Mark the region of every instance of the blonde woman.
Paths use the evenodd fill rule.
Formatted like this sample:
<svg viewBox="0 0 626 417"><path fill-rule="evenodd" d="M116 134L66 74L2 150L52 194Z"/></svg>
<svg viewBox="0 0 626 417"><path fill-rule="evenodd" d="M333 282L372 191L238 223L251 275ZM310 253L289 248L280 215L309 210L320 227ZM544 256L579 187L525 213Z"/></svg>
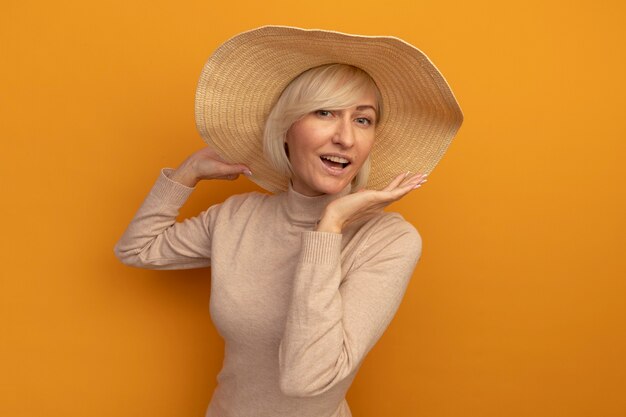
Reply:
<svg viewBox="0 0 626 417"><path fill-rule="evenodd" d="M398 308L421 252L422 242L417 230L396 213L382 212L384 207L423 185L427 174L438 162L461 124L462 114L444 78L420 51L400 40L387 37L370 37L272 26L241 33L223 44L210 58L201 75L196 98L196 118L199 130L209 146L194 153L175 169L165 169L114 250L125 264L144 268L167 269L211 267L211 316L225 343L225 359L206 415L210 417L261 416L335 417L352 415L344 397L364 358L385 331ZM270 192L236 195L183 222L175 222L179 209L200 180L234 179L243 174Z"/></svg>

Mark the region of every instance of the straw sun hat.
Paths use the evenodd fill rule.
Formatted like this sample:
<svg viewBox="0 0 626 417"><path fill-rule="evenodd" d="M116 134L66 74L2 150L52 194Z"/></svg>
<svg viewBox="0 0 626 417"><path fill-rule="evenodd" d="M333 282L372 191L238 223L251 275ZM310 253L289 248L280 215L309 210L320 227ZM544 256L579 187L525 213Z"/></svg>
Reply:
<svg viewBox="0 0 626 417"><path fill-rule="evenodd" d="M425 54L403 40L393 37L351 35L332 31L312 30L281 26L266 26L238 34L220 46L206 62L197 85L195 109L197 127L204 140L229 162L246 164L253 173L251 180L271 192L287 190L288 178L277 173L263 157L262 139L265 120L285 87L298 75L311 68L332 63L342 63L360 68L369 74L381 92L383 107L382 121L376 128L375 142L371 152L371 167L368 188L381 189L401 172L430 173L441 158L461 125L463 116L457 101L444 78Z"/></svg>

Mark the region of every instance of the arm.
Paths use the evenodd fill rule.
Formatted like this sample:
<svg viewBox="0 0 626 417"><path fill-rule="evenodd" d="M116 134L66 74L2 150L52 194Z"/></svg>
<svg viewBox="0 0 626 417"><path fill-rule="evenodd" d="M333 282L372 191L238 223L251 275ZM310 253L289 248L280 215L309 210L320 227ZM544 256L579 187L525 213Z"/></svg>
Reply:
<svg viewBox="0 0 626 417"><path fill-rule="evenodd" d="M176 219L180 208L194 189L171 180L168 176L173 174L173 170L163 169L157 181L114 249L115 254L122 263L131 266L153 269L184 269L208 266L210 262L210 246L209 221L210 209L193 218L176 224Z"/></svg>
<svg viewBox="0 0 626 417"><path fill-rule="evenodd" d="M220 206L215 206L195 217L176 224L176 218L182 205L191 193L198 181L205 179L236 179L240 173L250 173L246 166L226 163L211 148L203 148L190 156L175 170L164 170L122 237L115 247L115 254L122 262L128 265L153 269L184 269L208 266L210 262L210 219L213 213Z"/></svg>
<svg viewBox="0 0 626 417"><path fill-rule="evenodd" d="M414 227L397 217L389 217L379 224L366 241L354 264L342 283L341 258L341 234L325 232L303 232L301 257L294 282L292 301L288 314L285 332L279 348L280 380L281 390L289 396L312 396L321 394L342 381L358 369L367 354L383 334L398 309L415 266L421 254L421 239Z"/></svg>
<svg viewBox="0 0 626 417"><path fill-rule="evenodd" d="M279 348L280 386L286 394L296 396L311 396L323 393L355 372L366 355L381 336L396 312L414 268L421 254L421 237L411 225L396 217L396 222L382 221L370 235L356 261L342 283L341 258L341 234L344 226L401 198L424 183L426 175L405 173L398 176L382 191L365 190L339 198L327 206L316 231L303 234L301 257L294 282L293 294L284 335Z"/></svg>

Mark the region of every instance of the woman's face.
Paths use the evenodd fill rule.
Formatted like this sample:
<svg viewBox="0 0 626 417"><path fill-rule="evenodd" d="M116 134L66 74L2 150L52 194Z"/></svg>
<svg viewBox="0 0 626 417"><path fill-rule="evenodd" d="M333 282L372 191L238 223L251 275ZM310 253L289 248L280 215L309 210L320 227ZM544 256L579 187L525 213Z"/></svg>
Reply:
<svg viewBox="0 0 626 417"><path fill-rule="evenodd" d="M293 188L296 192L309 196L338 193L350 183L368 157L374 141L376 120L376 97L374 92L367 92L352 107L338 110L321 109L308 114L293 124L285 136L293 172L292 180Z"/></svg>

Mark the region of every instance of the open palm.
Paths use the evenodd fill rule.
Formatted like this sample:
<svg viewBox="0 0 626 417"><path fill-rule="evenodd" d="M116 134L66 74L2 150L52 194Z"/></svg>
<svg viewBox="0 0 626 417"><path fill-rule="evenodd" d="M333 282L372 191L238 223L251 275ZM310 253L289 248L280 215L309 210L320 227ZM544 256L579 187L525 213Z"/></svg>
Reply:
<svg viewBox="0 0 626 417"><path fill-rule="evenodd" d="M365 189L353 194L349 194L331 202L326 208L323 216L318 226L317 230L339 233L345 225L372 213L379 211L388 205L400 199L416 188L420 187L422 183L426 182L426 174L400 174L393 180L383 190L373 190Z"/></svg>

